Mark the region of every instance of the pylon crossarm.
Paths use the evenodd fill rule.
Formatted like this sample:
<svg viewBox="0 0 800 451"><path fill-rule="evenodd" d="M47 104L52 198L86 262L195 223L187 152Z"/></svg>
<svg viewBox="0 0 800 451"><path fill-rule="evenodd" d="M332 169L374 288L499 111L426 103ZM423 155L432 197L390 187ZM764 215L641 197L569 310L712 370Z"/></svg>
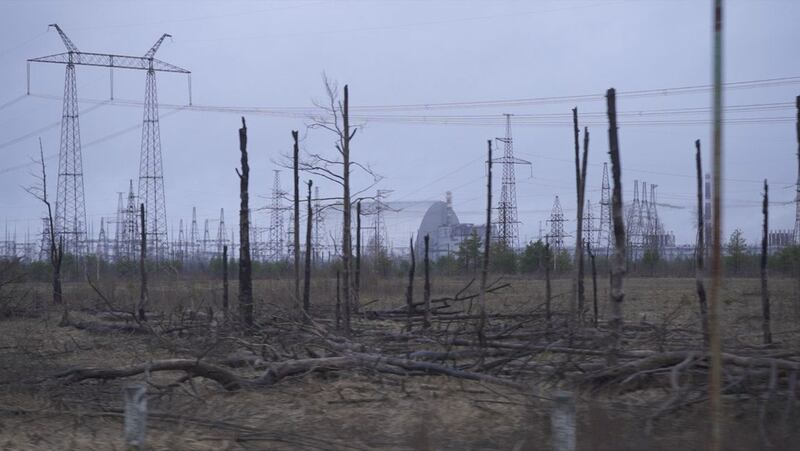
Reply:
<svg viewBox="0 0 800 451"><path fill-rule="evenodd" d="M151 59L143 57L120 55L85 52L73 52L70 59L70 52L56 54L27 60L29 62L34 62L64 64L70 64L103 67L142 70L150 70ZM174 65L152 58L152 68L154 71L190 74L190 71Z"/></svg>

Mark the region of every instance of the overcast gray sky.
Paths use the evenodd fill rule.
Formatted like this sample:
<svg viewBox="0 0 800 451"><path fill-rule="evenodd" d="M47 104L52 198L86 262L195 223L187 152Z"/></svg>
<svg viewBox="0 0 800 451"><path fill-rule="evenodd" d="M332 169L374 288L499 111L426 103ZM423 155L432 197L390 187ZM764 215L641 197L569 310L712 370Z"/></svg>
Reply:
<svg viewBox="0 0 800 451"><path fill-rule="evenodd" d="M591 134L587 197L598 204L602 163L607 161L607 128L603 95L610 86L622 92L663 89L663 95L618 98L618 111L632 114L619 117L625 199L631 199L634 178L658 185L661 214L667 229L675 232L679 243L693 243L694 139L702 139L708 163L710 91L682 94L667 89L711 83L711 2L698 0L452 1L77 1L65 2L5 0L0 7L0 220L21 237L27 228L38 234L42 208L20 188L32 184L30 159L38 153L37 137L42 136L47 156L58 152L64 66L38 64L31 68L32 97L25 95L26 59L65 51L59 36L46 25L57 22L82 51L143 55L163 32L172 34L155 57L192 70L194 105L277 107L277 116L247 114L255 207L267 205L276 160L291 147L290 129L302 130L305 150L332 154L332 137L319 130L306 131L307 119L288 116L289 107L309 107L324 94L320 74L350 85L352 106L448 103L594 95L588 99L453 108L361 111L364 126L353 142L353 156L385 177L378 187L394 190L388 200L438 200L450 189L461 221L481 222L486 139L504 135L501 113L517 114L513 128L516 156L533 162L533 170L517 167L521 239L534 239L558 194L568 218L574 217L574 171L570 108L577 105ZM727 90L726 106L765 104L769 107L726 113L735 122L725 125L725 234L739 227L750 242L759 236L761 179L770 179L774 229L791 229L794 218L794 183L797 177L794 99L800 92L800 77L759 88ZM158 74L161 128L168 219L174 229L197 205L199 218L216 218L220 207L225 207L230 228L238 206L238 115L200 108L175 112L167 106L187 103L186 79L174 74ZM725 82L799 77L800 1L726 1ZM87 214L96 231L100 217L114 217L117 197L138 174L142 107L81 102L81 124ZM80 99L108 99L108 69L78 67L78 89ZM145 73L115 71L116 98L142 101ZM52 193L55 189L57 159L48 159ZM334 187L317 179L324 194L334 195ZM449 125L436 116L458 116ZM284 171L284 187L289 188L289 174Z"/></svg>

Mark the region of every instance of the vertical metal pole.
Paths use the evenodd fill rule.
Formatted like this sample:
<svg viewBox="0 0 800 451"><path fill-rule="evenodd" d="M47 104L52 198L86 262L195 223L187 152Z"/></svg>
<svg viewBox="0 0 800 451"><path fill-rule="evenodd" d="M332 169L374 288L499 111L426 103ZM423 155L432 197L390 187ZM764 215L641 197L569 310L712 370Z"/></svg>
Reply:
<svg viewBox="0 0 800 451"><path fill-rule="evenodd" d="M710 296L709 322L711 365L710 379L711 435L711 450L717 451L722 449L721 412L721 344L719 326L719 299L721 287L722 271L721 239L722 223L722 99L722 62L723 43L722 36L723 0L714 0L713 90L713 156L712 160L713 180L713 209L712 223L713 227L712 248L712 282Z"/></svg>
<svg viewBox="0 0 800 451"><path fill-rule="evenodd" d="M26 90L27 95L30 95L30 62L27 62L27 92Z"/></svg>
<svg viewBox="0 0 800 451"><path fill-rule="evenodd" d="M189 102L189 106L192 106L192 91L191 74L188 74L188 86Z"/></svg>

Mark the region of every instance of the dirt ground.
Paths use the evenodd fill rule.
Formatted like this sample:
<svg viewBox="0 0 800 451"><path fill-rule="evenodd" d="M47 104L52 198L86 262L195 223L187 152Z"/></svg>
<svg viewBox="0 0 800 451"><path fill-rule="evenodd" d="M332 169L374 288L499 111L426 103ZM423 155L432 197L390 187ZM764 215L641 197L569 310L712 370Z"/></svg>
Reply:
<svg viewBox="0 0 800 451"><path fill-rule="evenodd" d="M149 376L148 449L190 449L470 449L527 450L550 449L550 397L558 382L537 383L530 393L494 385L439 376L403 376L360 370L309 374L292 378L268 388L227 392L214 382L201 379L175 384L182 373L155 373ZM122 449L122 387L129 382L146 380L145 374L122 379L64 384L50 376L73 366L117 367L178 355L151 336L93 333L71 327L57 327L58 311L49 310L41 315L0 319L0 449ZM645 394L617 397L604 393L579 392L578 407L578 450L705 449L707 433L707 403L699 403L647 424L654 407ZM727 397L725 403L725 449L789 449L799 441L800 429L794 399L776 399L766 403L744 397ZM663 322L669 328L697 328L694 280L657 278L626 280L625 321ZM760 331L760 290L756 279L728 279L723 296L723 331L727 344L758 343ZM794 280L771 280L774 334L783 347L797 348L797 288ZM204 308L220 300L214 283L187 282L154 284L152 302ZM544 298L544 283L512 277L512 286L489 299L495 312L535 308ZM403 280L366 281L362 302L375 309L402 306ZM256 285L256 299L273 299L284 296L290 287L288 281L259 281ZM67 294L82 307L97 306L98 302L81 284L67 286ZM445 279L435 285L434 296L454 294L466 281L459 279ZM564 307L571 282L561 279L554 284L557 307ZM114 302L124 306L131 290L122 285L115 288ZM332 291L325 281L314 284L319 304ZM30 287L29 302L41 302L39 287ZM605 311L607 294L604 288L599 293L601 319Z"/></svg>

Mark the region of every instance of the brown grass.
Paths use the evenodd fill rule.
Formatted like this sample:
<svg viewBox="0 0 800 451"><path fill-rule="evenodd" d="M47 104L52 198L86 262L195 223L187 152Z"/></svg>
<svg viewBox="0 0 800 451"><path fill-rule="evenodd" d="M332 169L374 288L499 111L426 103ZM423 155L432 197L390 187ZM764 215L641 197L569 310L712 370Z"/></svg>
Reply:
<svg viewBox="0 0 800 451"><path fill-rule="evenodd" d="M151 389L150 411L168 415L151 418L148 439L150 449L547 449L549 437L549 402L513 390L438 377L395 377L363 370L311 375L286 381L272 388L255 391L226 392L212 382L200 380L168 389ZM87 381L69 386L47 380L48 375L78 365L119 366L175 355L150 336L96 335L74 329L57 327L58 312L50 311L38 318L12 318L1 321L0 348L0 446L4 449L122 449L122 381ZM620 399L616 404L602 398L586 399L579 409L579 449L703 449L706 426L705 404L686 409L655 424L652 434L645 434L643 422L651 407L642 399ZM698 329L693 279L656 278L626 280L625 321L639 321ZM723 294L723 329L727 343L759 343L760 300L757 279L728 279ZM157 310L220 308L221 296L217 281L154 281L150 297ZM787 347L798 347L794 281L778 279L771 281L775 336ZM757 402L728 402L728 449L759 449ZM544 284L539 280L511 277L512 287L489 298L493 311L529 311L543 302ZM376 300L369 308L384 309L403 306L403 279L365 279L361 302ZM255 285L256 302L290 305L291 280L259 281ZM117 307L130 308L138 294L136 284L102 282L101 287ZM84 283L67 283L66 297L75 308L106 307ZM785 399L775 403L775 438L789 430L788 440L797 440L798 421L779 422ZM334 280L317 280L312 290L315 305L331 306ZM433 297L455 294L468 281L457 278L434 279ZM555 308L566 310L571 282L565 279L554 281ZM149 382L164 386L176 380L180 374L155 373ZM33 286L30 301L45 304L47 286ZM605 282L599 294L601 318L608 299ZM792 442L774 440L775 449ZM235 303L235 282L230 296ZM421 280L416 292L421 299Z"/></svg>

